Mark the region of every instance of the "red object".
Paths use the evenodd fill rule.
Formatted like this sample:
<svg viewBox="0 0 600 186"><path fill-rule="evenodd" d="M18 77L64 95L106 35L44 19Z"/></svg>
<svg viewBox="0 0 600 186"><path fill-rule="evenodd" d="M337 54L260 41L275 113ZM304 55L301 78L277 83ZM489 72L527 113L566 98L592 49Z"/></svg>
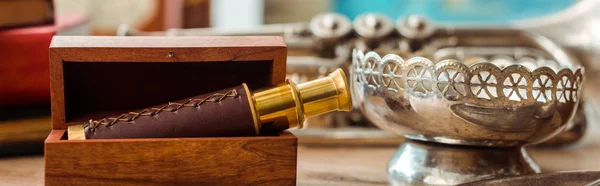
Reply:
<svg viewBox="0 0 600 186"><path fill-rule="evenodd" d="M12 29L0 31L0 107L21 105L44 104L49 104L50 97L49 84L49 46L52 38L56 31L55 25L46 25L40 26Z"/></svg>

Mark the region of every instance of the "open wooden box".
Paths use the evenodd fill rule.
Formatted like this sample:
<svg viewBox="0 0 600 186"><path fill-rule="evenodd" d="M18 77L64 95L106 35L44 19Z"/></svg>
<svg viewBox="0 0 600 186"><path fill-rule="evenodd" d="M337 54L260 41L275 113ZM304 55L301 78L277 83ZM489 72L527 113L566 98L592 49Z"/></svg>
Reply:
<svg viewBox="0 0 600 186"><path fill-rule="evenodd" d="M67 140L66 129L70 125L123 112L160 104L247 83L253 89L284 83L287 48L282 38L274 36L250 37L104 37L78 36L55 36L50 47L50 68L52 115L52 131L45 142L45 185L237 185L296 185L297 137L287 132L272 136L202 138L122 139L90 140Z"/></svg>

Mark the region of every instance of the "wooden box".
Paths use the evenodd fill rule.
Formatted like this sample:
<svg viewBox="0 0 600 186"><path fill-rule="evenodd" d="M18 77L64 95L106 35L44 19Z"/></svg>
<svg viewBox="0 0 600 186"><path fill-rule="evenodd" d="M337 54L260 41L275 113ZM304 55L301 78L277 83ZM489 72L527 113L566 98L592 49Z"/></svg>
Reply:
<svg viewBox="0 0 600 186"><path fill-rule="evenodd" d="M69 125L80 123L88 119L103 117L129 110L142 108L247 83L251 89L284 83L287 47L281 37L148 37L115 37L55 36L50 47L50 66L52 117L52 131L45 142L45 185L276 185L296 185L297 137L287 132L272 136L201 138L176 138L81 140L67 140L65 131Z"/></svg>

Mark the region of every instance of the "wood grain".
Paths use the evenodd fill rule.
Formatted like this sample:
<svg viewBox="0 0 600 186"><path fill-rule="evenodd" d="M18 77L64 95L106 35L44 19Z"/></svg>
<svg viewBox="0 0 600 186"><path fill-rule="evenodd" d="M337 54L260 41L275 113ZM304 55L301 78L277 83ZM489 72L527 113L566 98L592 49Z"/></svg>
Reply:
<svg viewBox="0 0 600 186"><path fill-rule="evenodd" d="M296 171L297 139L292 133L285 132L278 136L211 138L128 139L106 140L86 140L76 141L59 139L63 134L65 130L54 130L46 141L45 162L46 171L45 180L45 185L122 185L137 185L141 183L148 185L238 185L242 184L255 185L294 185L296 181Z"/></svg>
<svg viewBox="0 0 600 186"><path fill-rule="evenodd" d="M69 107L65 101L65 72L65 63L89 63L93 62L102 63L137 63L141 65L157 62L164 63L178 62L191 63L216 62L251 62L272 61L270 68L270 78L266 85L274 85L282 83L285 79L287 48L282 38L278 36L250 36L228 37L115 37L90 36L55 36L50 47L50 68L52 123L53 129L66 129L69 124L74 124L74 121L68 121L67 114L65 108ZM195 69L196 76L205 76L204 79L212 80L216 83L224 77L237 75L224 72L216 72L212 69ZM136 86L141 86L140 83L150 86L157 82L147 81L140 81ZM94 86L79 86L70 88L82 89L94 88ZM249 80L257 77L248 75L238 78ZM128 74L121 81L127 81L127 77L135 77L135 74ZM111 101L117 103L129 101L124 99ZM111 73L90 71L80 73ZM174 101L185 97L175 97L170 99ZM171 83L177 83L178 79L170 79ZM193 89L183 89L176 91L185 92ZM237 85L245 82L234 82ZM197 87L203 87L199 82ZM94 100L92 97L87 100ZM164 77L169 80L169 76ZM157 89L162 88L157 85ZM211 92L216 90L207 90ZM107 87L111 86L107 83Z"/></svg>
<svg viewBox="0 0 600 186"><path fill-rule="evenodd" d="M297 184L302 186L329 185L345 186L350 185L388 185L385 173L387 163L397 147L380 147L314 146L306 146L300 145L298 149L298 168L297 173L298 177ZM566 148L528 148L530 154L542 168L544 172L552 172L570 170L598 170L600 162L596 160L600 153L600 136L595 133L590 133L580 144ZM19 157L4 159L0 159L0 185L32 186L43 185L44 181L44 158L39 156Z"/></svg>

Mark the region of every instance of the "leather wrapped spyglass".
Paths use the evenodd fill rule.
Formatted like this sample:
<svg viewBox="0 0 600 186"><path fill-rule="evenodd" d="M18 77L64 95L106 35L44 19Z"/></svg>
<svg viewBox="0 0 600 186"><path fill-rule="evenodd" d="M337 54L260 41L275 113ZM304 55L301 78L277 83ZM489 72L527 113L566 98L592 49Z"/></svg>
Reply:
<svg viewBox="0 0 600 186"><path fill-rule="evenodd" d="M214 92L190 98L125 113L116 116L95 120L90 120L82 124L69 126L68 131L68 140L130 138L160 138L193 137L242 136L249 136L284 130L288 128L303 126L304 118L338 110L343 111L349 111L352 107L346 77L343 70L339 69L325 77L297 85L291 81L279 86L252 93L245 84Z"/></svg>

